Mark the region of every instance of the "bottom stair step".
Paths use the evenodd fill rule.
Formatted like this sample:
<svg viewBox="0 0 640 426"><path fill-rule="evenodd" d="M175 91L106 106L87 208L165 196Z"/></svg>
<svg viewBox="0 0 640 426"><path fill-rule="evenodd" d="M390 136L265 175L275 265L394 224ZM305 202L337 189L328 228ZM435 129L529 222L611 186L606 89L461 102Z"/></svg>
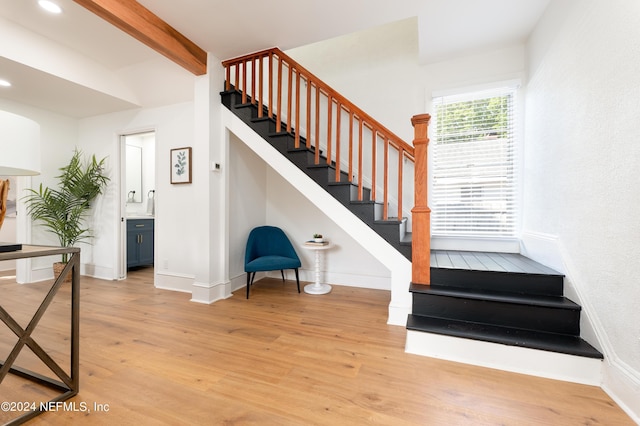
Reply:
<svg viewBox="0 0 640 426"><path fill-rule="evenodd" d="M602 359L603 355L596 349L584 340L577 336L540 332L462 321L417 315L408 315L407 329L412 330L495 343L566 354L598 359Z"/></svg>

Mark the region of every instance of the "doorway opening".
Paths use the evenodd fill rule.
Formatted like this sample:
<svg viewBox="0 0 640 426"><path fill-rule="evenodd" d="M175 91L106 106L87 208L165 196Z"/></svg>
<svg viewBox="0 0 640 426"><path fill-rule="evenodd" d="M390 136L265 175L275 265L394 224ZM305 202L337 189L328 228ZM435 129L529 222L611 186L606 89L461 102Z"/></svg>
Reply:
<svg viewBox="0 0 640 426"><path fill-rule="evenodd" d="M156 178L155 167L155 131L145 131L122 135L120 139L121 165L121 199L120 266L119 276L121 280L127 277L127 271L137 268L154 268L155 248Z"/></svg>

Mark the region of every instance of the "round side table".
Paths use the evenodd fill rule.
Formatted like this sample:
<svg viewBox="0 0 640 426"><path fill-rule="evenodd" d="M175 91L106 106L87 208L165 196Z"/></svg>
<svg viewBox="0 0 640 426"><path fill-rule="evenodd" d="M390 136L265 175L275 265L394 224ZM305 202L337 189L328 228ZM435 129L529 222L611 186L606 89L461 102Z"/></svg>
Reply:
<svg viewBox="0 0 640 426"><path fill-rule="evenodd" d="M328 284L324 284L320 283L320 257L321 251L331 248L331 244L329 243L324 245L319 245L305 244L302 246L306 249L315 251L315 283L306 285L304 288L305 293L318 295L330 293L332 287Z"/></svg>

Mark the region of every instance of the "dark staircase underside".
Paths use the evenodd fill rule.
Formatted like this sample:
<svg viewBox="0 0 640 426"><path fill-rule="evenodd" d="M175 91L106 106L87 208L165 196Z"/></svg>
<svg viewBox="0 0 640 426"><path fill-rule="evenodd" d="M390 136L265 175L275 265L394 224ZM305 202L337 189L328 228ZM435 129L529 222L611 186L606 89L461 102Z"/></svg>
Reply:
<svg viewBox="0 0 640 426"><path fill-rule="evenodd" d="M431 251L431 286L412 284L410 290L413 294L413 313L408 317L407 328L412 330L568 354L593 358L603 358L601 353L580 337L580 306L563 296L563 275L519 254L463 252L455 251Z"/></svg>
<svg viewBox="0 0 640 426"><path fill-rule="evenodd" d="M221 93L222 103L232 112L312 179L406 257L411 261L411 234L406 231L406 218L391 218L383 221L383 204L370 199L371 189L363 187L363 199L358 201L358 187L356 183L348 181L348 175L342 171L340 181L336 181L336 174L335 163L328 164L325 156L320 153L320 164L315 164L315 149L307 148L305 139L301 138L300 147L295 149L295 137L293 133L286 132L287 125L283 122L281 127L284 131L276 132L276 119L267 117L267 109L263 111L263 117L258 117L258 106L251 103L251 99L247 96L247 102L242 103L242 92L233 89Z"/></svg>

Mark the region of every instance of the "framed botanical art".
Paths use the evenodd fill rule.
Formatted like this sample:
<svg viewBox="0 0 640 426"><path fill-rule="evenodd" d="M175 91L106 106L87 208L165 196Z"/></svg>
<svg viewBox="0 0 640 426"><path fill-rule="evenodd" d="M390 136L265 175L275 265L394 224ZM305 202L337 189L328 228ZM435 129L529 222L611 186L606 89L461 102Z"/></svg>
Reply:
<svg viewBox="0 0 640 426"><path fill-rule="evenodd" d="M171 184L181 184L192 183L192 147L184 147L182 148L171 149L171 153L170 157L171 163Z"/></svg>

